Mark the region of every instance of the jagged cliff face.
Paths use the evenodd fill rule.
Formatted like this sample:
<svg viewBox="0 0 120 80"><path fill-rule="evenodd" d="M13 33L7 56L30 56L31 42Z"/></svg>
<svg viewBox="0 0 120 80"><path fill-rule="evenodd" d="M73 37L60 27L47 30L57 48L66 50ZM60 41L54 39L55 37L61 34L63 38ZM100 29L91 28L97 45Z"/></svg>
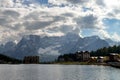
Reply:
<svg viewBox="0 0 120 80"><path fill-rule="evenodd" d="M80 51L86 50L89 51L96 50L103 47L108 47L109 45L106 41L101 39L97 36L86 37L84 38L79 37L79 35L75 34L71 34L73 33L69 34L68 34L64 36L58 37L50 37L44 36L46 37L41 37L36 35L32 35L24 36L20 41L18 44L14 44L13 42L9 42L4 45L1 45L0 47L0 51L1 53L5 53L7 55L21 59L25 56L32 55L40 55L42 60L54 60L58 55L63 54L69 53L73 53L79 50Z"/></svg>

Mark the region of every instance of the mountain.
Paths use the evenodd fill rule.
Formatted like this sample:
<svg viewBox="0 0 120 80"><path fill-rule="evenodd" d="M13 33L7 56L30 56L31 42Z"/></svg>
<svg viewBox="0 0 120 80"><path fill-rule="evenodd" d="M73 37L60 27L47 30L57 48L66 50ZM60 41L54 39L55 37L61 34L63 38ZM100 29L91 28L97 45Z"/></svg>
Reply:
<svg viewBox="0 0 120 80"><path fill-rule="evenodd" d="M0 54L0 64L18 64L22 63L22 61L11 57L5 56L7 55Z"/></svg>
<svg viewBox="0 0 120 80"><path fill-rule="evenodd" d="M101 39L97 36L94 36L82 38L78 35L76 34L70 33L64 36L58 37L49 37L47 36L43 37L36 35L28 35L23 37L18 44L14 44L13 42L9 42L4 45L1 45L0 48L1 53L7 53L5 54L19 59L23 59L24 56L35 55L39 55L41 56L41 60L42 60L46 61L45 60L49 61L50 60L54 60L58 55L62 54L73 53L79 50L80 51L84 51L82 50L86 51L84 50L90 51L100 49L98 48L108 47L109 45L106 41Z"/></svg>
<svg viewBox="0 0 120 80"><path fill-rule="evenodd" d="M82 39L79 38L78 41L75 46L73 50L74 51L80 50L81 51L94 51L101 48L106 47L110 46L109 45L106 41L101 39L97 36L93 36L89 37L86 37Z"/></svg>
<svg viewBox="0 0 120 80"><path fill-rule="evenodd" d="M110 39L105 39L105 41L107 41L111 47L112 46L117 45L117 46L120 45L120 42L117 42Z"/></svg>
<svg viewBox="0 0 120 80"><path fill-rule="evenodd" d="M14 53L14 52L16 48L16 43L15 43L11 41L9 43L8 41L5 45L1 44L3 45L0 45L0 53L4 53L4 55L11 56L13 56L10 54Z"/></svg>

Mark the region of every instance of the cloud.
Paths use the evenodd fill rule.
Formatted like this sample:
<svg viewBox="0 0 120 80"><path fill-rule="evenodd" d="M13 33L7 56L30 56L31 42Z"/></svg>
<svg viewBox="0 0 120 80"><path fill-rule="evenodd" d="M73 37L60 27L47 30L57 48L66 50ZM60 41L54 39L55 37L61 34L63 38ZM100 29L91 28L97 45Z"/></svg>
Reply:
<svg viewBox="0 0 120 80"><path fill-rule="evenodd" d="M13 0L0 0L0 6L3 7L13 7L14 3Z"/></svg>
<svg viewBox="0 0 120 80"><path fill-rule="evenodd" d="M49 21L43 21L45 22L39 21L30 21L28 22L29 21L23 23L23 24L27 30L35 30L42 29L48 26L53 22Z"/></svg>
<svg viewBox="0 0 120 80"><path fill-rule="evenodd" d="M120 40L120 34L119 36L116 32L114 33L113 34L111 37L113 40L119 42Z"/></svg>
<svg viewBox="0 0 120 80"><path fill-rule="evenodd" d="M100 36L105 39L106 38L111 38L108 32L104 30L96 30L95 34L96 34Z"/></svg>
<svg viewBox="0 0 120 80"><path fill-rule="evenodd" d="M6 10L1 13L3 14L9 17L9 16L15 18L19 17L20 15L18 12L9 10Z"/></svg>
<svg viewBox="0 0 120 80"><path fill-rule="evenodd" d="M120 36L117 32L109 33L105 30L95 30L95 32L93 32L93 35L98 35L103 39L110 39L117 42L120 42Z"/></svg>
<svg viewBox="0 0 120 80"><path fill-rule="evenodd" d="M60 55L59 51L54 48L60 47L60 45L56 45L58 46L50 46L44 49L45 48L39 48L38 52L40 57L41 57L41 60L44 61L53 61Z"/></svg>
<svg viewBox="0 0 120 80"><path fill-rule="evenodd" d="M0 34L1 32L0 39L0 43L2 43L2 44L7 42L10 41L16 41L14 40L19 39L18 33L15 31L13 31L9 29L0 29Z"/></svg>
<svg viewBox="0 0 120 80"><path fill-rule="evenodd" d="M86 15L88 16L80 17L76 18L75 21L76 21L78 26L80 26L80 28L97 28L96 24L97 25L98 24L97 19L98 18L92 15Z"/></svg>
<svg viewBox="0 0 120 80"><path fill-rule="evenodd" d="M96 3L101 6L105 6L105 4L103 0L96 0Z"/></svg>
<svg viewBox="0 0 120 80"><path fill-rule="evenodd" d="M82 4L87 3L91 0L50 0L47 2L58 5L63 4L71 4L69 3L74 4Z"/></svg>
<svg viewBox="0 0 120 80"><path fill-rule="evenodd" d="M68 33L72 32L78 34L83 30L81 29L94 29L97 33L99 35L106 37L111 37L108 35L110 35L108 31L106 29L105 22L104 24L103 19L110 18L112 18L120 20L120 13L119 15L120 9L119 11L120 5L120 1L116 0L115 1L115 3L110 2L112 1L104 0L97 1L91 0L48 0L48 4L42 5L41 6L41 2L37 3L40 0L30 0L25 2L24 0L1 0L0 7L1 7L0 12L0 26L1 36L0 38L2 38L1 41L2 42L9 40L8 38L10 38L10 35L13 36L11 40L15 39L19 40L23 35L35 34L40 35L57 36L61 36ZM6 35L5 37L3 36Z"/></svg>
<svg viewBox="0 0 120 80"><path fill-rule="evenodd" d="M90 1L88 0L65 0L74 4L80 4Z"/></svg>
<svg viewBox="0 0 120 80"><path fill-rule="evenodd" d="M55 46L51 46L44 49L42 48L41 47L38 51L39 54L41 54L54 55L60 55L59 51L55 50L58 46L59 47L61 46L59 45Z"/></svg>
<svg viewBox="0 0 120 80"><path fill-rule="evenodd" d="M0 30L4 30L4 33L8 34L8 29L13 33L17 35L18 37L22 37L24 35L35 34L39 35L43 35L44 33L44 35L53 36L51 35L56 36L54 35L58 36L62 35L67 32L72 31L73 27L75 24L76 23L72 22L72 17L73 19L75 14L70 11L72 10L70 10L66 12L63 10L59 8L43 9L40 7L41 8L31 11L27 11L29 10L27 9L22 10L28 12L27 14L25 13L18 13L18 11L13 9L7 9L6 11L6 9L1 12L0 13L0 25L1 29ZM56 10L54 14L53 13L51 10ZM58 9L62 12L58 13L57 14ZM68 31L67 29L66 31L61 28L68 29L70 30ZM2 35L4 35L2 31L1 34ZM6 37L8 36L9 37L7 34ZM71 26L70 28L68 27ZM6 40L8 39L7 37ZM16 38L15 36L14 38ZM40 9L42 10L39 10Z"/></svg>

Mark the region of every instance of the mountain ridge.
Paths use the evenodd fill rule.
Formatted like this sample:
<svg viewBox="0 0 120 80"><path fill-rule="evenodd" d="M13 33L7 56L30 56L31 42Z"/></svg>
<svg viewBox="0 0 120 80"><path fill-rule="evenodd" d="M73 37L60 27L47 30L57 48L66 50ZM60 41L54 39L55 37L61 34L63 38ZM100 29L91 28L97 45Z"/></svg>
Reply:
<svg viewBox="0 0 120 80"><path fill-rule="evenodd" d="M71 33L72 34L68 34L64 36L58 37L49 37L47 36L43 37L36 35L28 35L23 37L18 44L15 45L15 44L11 42L11 43L6 43L6 44L10 44L10 46L8 45L7 48L11 47L10 51L9 49L4 49L6 48L5 44L4 46L2 44L2 47L0 46L1 47L0 50L1 53L5 53L6 55L20 59L23 59L25 55L26 56L36 55L40 56L39 55L46 58L46 60L49 60L49 58L54 59L59 55L64 54L77 52L75 51L84 51L82 50L93 51L99 49L99 48L108 47L109 45L106 41L101 39L97 36L93 36L89 37L81 38L79 35ZM55 57L53 58L52 57L53 55ZM43 60L45 60L44 58ZM5 51L2 51L3 50Z"/></svg>

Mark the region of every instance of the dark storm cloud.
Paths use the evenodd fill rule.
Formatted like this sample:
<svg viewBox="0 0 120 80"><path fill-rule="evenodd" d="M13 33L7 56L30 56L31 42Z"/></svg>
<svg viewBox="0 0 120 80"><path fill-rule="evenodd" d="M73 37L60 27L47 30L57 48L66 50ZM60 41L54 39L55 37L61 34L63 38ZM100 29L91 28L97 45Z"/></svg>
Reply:
<svg viewBox="0 0 120 80"><path fill-rule="evenodd" d="M96 3L100 6L105 6L105 4L103 0L96 0Z"/></svg>
<svg viewBox="0 0 120 80"><path fill-rule="evenodd" d="M65 0L74 4L81 4L86 2L90 0Z"/></svg>
<svg viewBox="0 0 120 80"><path fill-rule="evenodd" d="M77 18L74 20L78 23L76 24L82 28L96 28L96 26L95 26L97 23L97 17L96 17L92 15L89 15L84 17L78 18Z"/></svg>
<svg viewBox="0 0 120 80"><path fill-rule="evenodd" d="M1 13L7 16L10 16L14 18L16 18L20 16L21 15L17 12L12 10L6 10Z"/></svg>
<svg viewBox="0 0 120 80"><path fill-rule="evenodd" d="M18 12L11 10L3 10L5 11L1 11L0 14L0 25L6 27L10 25L9 23L14 22L17 20L20 15Z"/></svg>
<svg viewBox="0 0 120 80"><path fill-rule="evenodd" d="M33 30L42 29L48 26L53 22L51 21L44 21L46 22L38 21L34 21L32 22L24 22L24 24L23 24L27 30Z"/></svg>
<svg viewBox="0 0 120 80"><path fill-rule="evenodd" d="M6 24L4 23L8 23L7 22L5 18L0 18L0 25L2 26Z"/></svg>
<svg viewBox="0 0 120 80"><path fill-rule="evenodd" d="M65 13L63 14L62 15L62 16L69 17L74 17L74 14L72 13Z"/></svg>
<svg viewBox="0 0 120 80"><path fill-rule="evenodd" d="M59 15L60 16L56 15L49 15L49 13L48 12L44 12L40 11L42 12L33 12L24 17L25 22L22 24L25 28L29 30L33 30L42 29L47 27L50 26L50 25L55 23L58 22L65 20L65 17L67 16Z"/></svg>

